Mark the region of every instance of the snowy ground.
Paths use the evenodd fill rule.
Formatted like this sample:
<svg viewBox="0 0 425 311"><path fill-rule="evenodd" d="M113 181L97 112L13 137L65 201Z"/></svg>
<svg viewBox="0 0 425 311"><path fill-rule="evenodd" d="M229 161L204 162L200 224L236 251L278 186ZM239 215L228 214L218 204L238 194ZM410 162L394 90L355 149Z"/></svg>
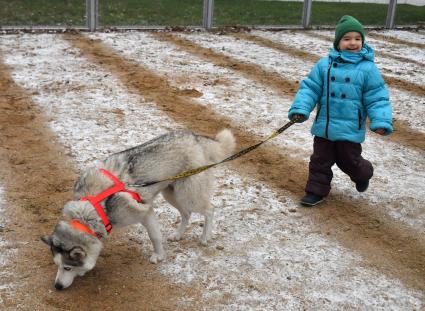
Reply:
<svg viewBox="0 0 425 311"><path fill-rule="evenodd" d="M386 35L404 40L406 40L410 42L420 43L421 44L425 44L425 31L421 30L416 33L409 32L405 31L397 31L391 30L384 33L386 34Z"/></svg>
<svg viewBox="0 0 425 311"><path fill-rule="evenodd" d="M347 309L376 310L418 310L424 307L424 293L406 287L402 282L367 265L361 255L345 248L336 241L312 229L314 225L297 211L296 198L276 193L260 182L241 175L226 165L216 170L218 188L212 201L217 206L212 247L220 250L209 257L201 247L186 249L178 243L167 243L168 260L157 267L165 276L175 283L201 283L204 287L203 298L214 303L205 310L343 310ZM79 51L59 35L25 35L0 36L0 51L11 68L14 81L33 94L33 99L49 118L50 126L70 153L80 170L112 153L141 143L167 131L181 127L140 95L129 92L117 77L80 55ZM171 84L181 89L194 89L202 94L196 101L231 119L236 126L264 137L286 122L286 114L291 102L291 97L283 97L277 91L258 84L234 70L214 65L158 40L150 33L92 34L91 38L101 39L124 57L138 62L170 80ZM425 223L423 208L425 200L425 161L423 153L387 141L384 145L379 137L369 132L364 147L364 155L375 165L375 176L367 193L359 195L348 178L336 169L333 186L347 197L358 197L385 208L388 215L422 233ZM313 63L254 43L228 36L195 33L178 35L236 59L256 64L292 80L301 80L309 71ZM424 124L417 120L425 111L424 98L398 90L391 90L395 114L401 119L409 119L416 130L425 132ZM293 150L293 156L304 161L307 169L312 140L309 131L310 121L304 126L293 127L270 143ZM313 54L325 55L330 44L298 33L274 33L258 31L256 35L302 49L304 43ZM377 64L383 70L397 72L397 76L416 83L424 81L424 64L403 64L393 59L380 58ZM158 214L162 224L164 236L170 235L177 214L160 199ZM417 48L403 46L404 56L421 62L425 61L425 53ZM422 43L425 35L391 31L390 35ZM194 217L187 238L194 239L200 234L202 218ZM147 235L143 227L136 227L132 233L134 239L147 240ZM395 49L395 45L372 40L382 51ZM1 216L3 195L0 191L0 231L3 220ZM233 304L224 303L223 294L232 297ZM145 253L151 252L149 243L143 243ZM7 241L0 240L0 249L4 250ZM0 264L8 257L1 255Z"/></svg>

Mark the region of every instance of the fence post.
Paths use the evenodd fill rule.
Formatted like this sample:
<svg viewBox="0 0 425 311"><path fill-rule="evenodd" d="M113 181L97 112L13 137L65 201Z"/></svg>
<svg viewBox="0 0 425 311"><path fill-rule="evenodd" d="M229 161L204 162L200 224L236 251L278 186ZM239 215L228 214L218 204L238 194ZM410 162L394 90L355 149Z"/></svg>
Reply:
<svg viewBox="0 0 425 311"><path fill-rule="evenodd" d="M86 11L87 27L91 32L96 31L96 30L98 26L98 0L86 0Z"/></svg>
<svg viewBox="0 0 425 311"><path fill-rule="evenodd" d="M311 27L311 14L312 4L312 0L304 0L303 8L303 12L302 21L303 28L308 29Z"/></svg>
<svg viewBox="0 0 425 311"><path fill-rule="evenodd" d="M385 28L390 29L394 28L396 11L397 1L398 0L390 0L388 6L386 21Z"/></svg>
<svg viewBox="0 0 425 311"><path fill-rule="evenodd" d="M213 20L214 0L204 0L203 5L203 27L208 29L212 27L213 21Z"/></svg>

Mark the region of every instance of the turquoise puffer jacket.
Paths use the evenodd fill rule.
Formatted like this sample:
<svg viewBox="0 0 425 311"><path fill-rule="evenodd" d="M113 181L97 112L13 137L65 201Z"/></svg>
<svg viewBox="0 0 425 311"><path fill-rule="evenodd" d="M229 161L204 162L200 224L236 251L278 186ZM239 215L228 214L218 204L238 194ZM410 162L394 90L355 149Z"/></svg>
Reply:
<svg viewBox="0 0 425 311"><path fill-rule="evenodd" d="M316 118L311 130L312 134L333 141L349 141L359 143L365 141L365 122L368 116L371 121L370 128L373 131L379 128L385 129L387 135L393 132L392 121L392 110L387 89L379 71L373 61L374 57L374 50L365 43L360 53L354 53L332 49L327 57L320 59L313 68L309 75L301 84L288 114L289 118L294 114L303 114L307 120L311 112L317 105Z"/></svg>

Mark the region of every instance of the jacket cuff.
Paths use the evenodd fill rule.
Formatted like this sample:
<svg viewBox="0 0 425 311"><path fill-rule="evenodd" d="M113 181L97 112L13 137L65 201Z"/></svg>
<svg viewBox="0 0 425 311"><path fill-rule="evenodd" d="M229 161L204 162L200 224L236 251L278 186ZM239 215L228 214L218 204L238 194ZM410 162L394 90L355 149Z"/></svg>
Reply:
<svg viewBox="0 0 425 311"><path fill-rule="evenodd" d="M290 111L288 113L288 118L291 119L294 114L300 114L304 116L305 118L304 122L305 121L308 120L309 116L309 112L307 112L303 109L290 109Z"/></svg>
<svg viewBox="0 0 425 311"><path fill-rule="evenodd" d="M371 122L370 129L372 131L374 131L379 128L385 129L386 132L385 135L389 135L393 132L393 128L392 125L385 121L373 121L375 122Z"/></svg>

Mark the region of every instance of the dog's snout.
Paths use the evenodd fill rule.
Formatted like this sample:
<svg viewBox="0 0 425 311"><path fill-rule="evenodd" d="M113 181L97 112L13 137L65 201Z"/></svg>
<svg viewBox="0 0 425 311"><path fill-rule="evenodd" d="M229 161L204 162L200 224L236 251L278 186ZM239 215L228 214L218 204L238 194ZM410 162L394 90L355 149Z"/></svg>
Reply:
<svg viewBox="0 0 425 311"><path fill-rule="evenodd" d="M54 285L57 290L62 290L64 288L62 284L60 283L55 283L55 285Z"/></svg>

